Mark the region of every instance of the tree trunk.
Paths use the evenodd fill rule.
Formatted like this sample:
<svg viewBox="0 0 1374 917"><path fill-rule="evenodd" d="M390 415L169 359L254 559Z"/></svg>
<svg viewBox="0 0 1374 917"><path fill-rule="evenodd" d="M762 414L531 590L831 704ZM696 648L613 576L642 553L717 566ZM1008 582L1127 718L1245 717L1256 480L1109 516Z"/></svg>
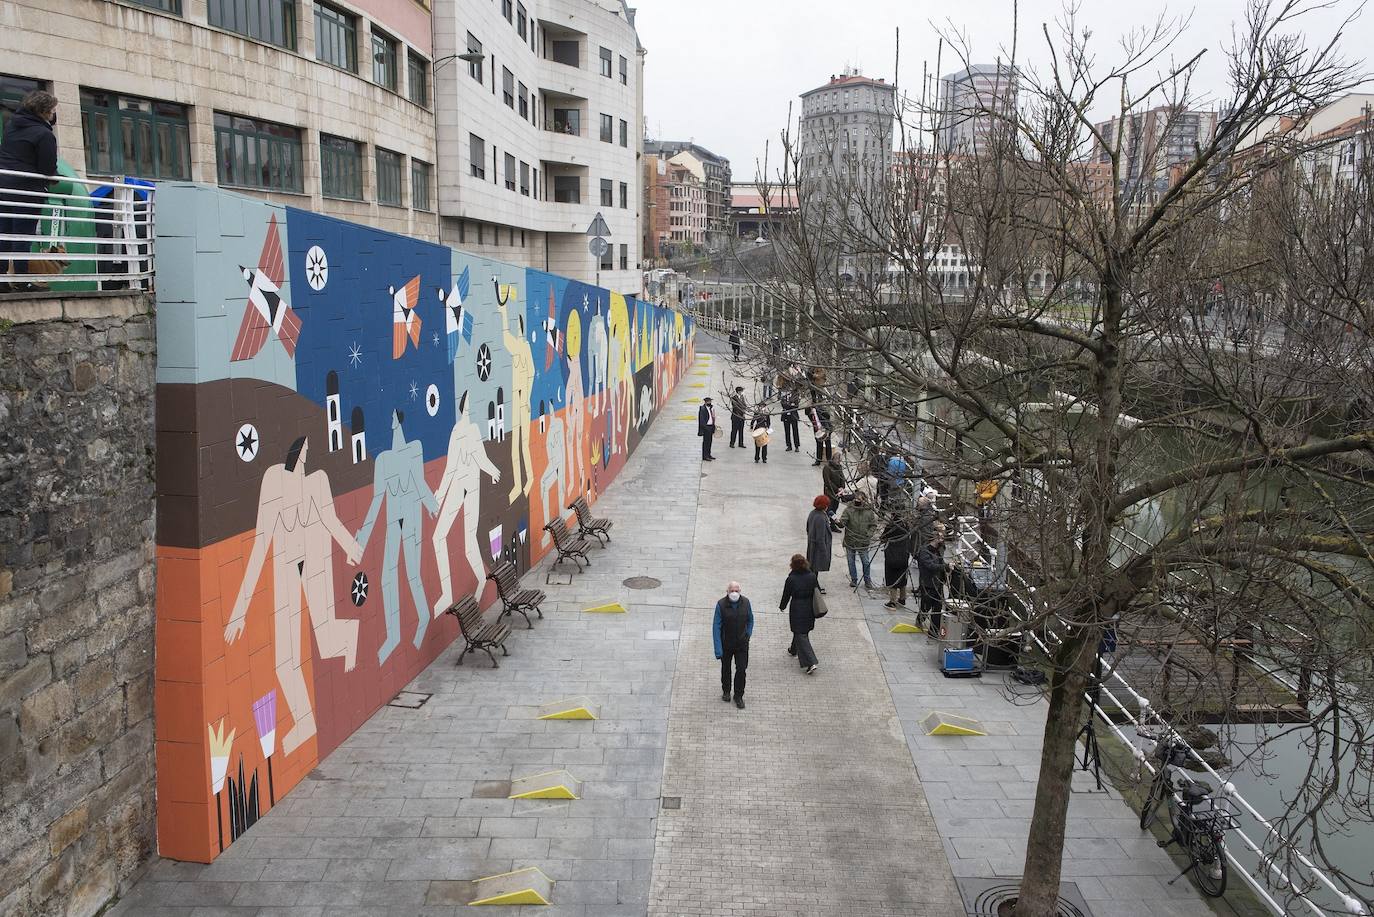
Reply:
<svg viewBox="0 0 1374 917"><path fill-rule="evenodd" d="M1038 781L1015 917L1055 917L1061 876L1062 857L1073 770L1076 765L1076 738L1083 721L1086 678L1098 641L1095 628L1082 628L1067 636L1056 652Z"/></svg>

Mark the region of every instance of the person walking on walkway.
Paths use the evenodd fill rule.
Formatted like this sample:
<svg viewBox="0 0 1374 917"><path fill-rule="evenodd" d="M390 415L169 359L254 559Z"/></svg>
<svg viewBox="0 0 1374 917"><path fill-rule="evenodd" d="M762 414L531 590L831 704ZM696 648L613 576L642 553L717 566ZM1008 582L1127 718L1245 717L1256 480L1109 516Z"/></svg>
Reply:
<svg viewBox="0 0 1374 917"><path fill-rule="evenodd" d="M729 447L734 449L737 444L739 448L745 448L745 418L748 407L743 394L744 390L742 386L737 385L731 398L731 429Z"/></svg>
<svg viewBox="0 0 1374 917"><path fill-rule="evenodd" d="M809 675L816 671L818 662L808 634L814 629L815 615L814 601L816 592L819 588L816 574L810 570L806 557L795 553L790 560L790 571L786 578L779 608L788 610L792 641L788 649L789 654L797 657L801 667Z"/></svg>
<svg viewBox="0 0 1374 917"><path fill-rule="evenodd" d="M838 523L844 530L843 540L851 589L858 586L857 560L861 562L865 588L874 589L871 573L876 517L864 493L857 493Z"/></svg>
<svg viewBox="0 0 1374 917"><path fill-rule="evenodd" d="M909 567L913 554L914 529L910 519L906 514L897 513L890 517L883 533L884 551L884 572L885 584L889 591L889 599L885 605L888 609L906 608L906 589L908 581Z"/></svg>
<svg viewBox="0 0 1374 917"><path fill-rule="evenodd" d="M920 612L929 638L941 638L945 636L942 619L944 582L948 569L942 550L944 534L943 527L937 523L928 542L920 548L916 555L919 576Z"/></svg>
<svg viewBox="0 0 1374 917"><path fill-rule="evenodd" d="M733 353L733 359L738 361L741 353L741 339L739 329L736 325L731 331L728 339Z"/></svg>
<svg viewBox="0 0 1374 917"><path fill-rule="evenodd" d="M751 423L751 437L754 442L754 463L762 462L766 464L768 459L768 447L770 439L770 418L765 402L760 402L757 407Z"/></svg>
<svg viewBox="0 0 1374 917"><path fill-rule="evenodd" d="M713 638L716 657L721 663L722 700L728 702L733 698L736 708L745 709L744 699L749 643L755 623L750 600L743 596L739 582L731 581L727 587L727 594L716 602L713 621Z"/></svg>
<svg viewBox="0 0 1374 917"><path fill-rule="evenodd" d="M928 495L923 494L916 499L915 524L915 541L917 552L921 546L929 542L934 533L938 518L938 512L933 501Z"/></svg>
<svg viewBox="0 0 1374 917"><path fill-rule="evenodd" d="M817 402L808 409L808 417L816 443L816 457L813 465L819 465L832 457L831 434L831 427L830 414Z"/></svg>
<svg viewBox="0 0 1374 917"><path fill-rule="evenodd" d="M58 100L49 92L39 90L28 93L6 127L0 147L0 169L49 176L56 174L58 163L55 130ZM52 185L47 179L18 176L0 176L0 234L33 236L36 232L44 199L39 195ZM15 277L12 288L9 281L0 281L0 292L11 288L25 293L37 288L26 280L30 263L27 259L11 258L11 254L27 253L32 247L31 241L0 240L0 275L10 270Z"/></svg>
<svg viewBox="0 0 1374 917"><path fill-rule="evenodd" d="M823 493L828 499L827 512L832 525L840 503L840 493L846 489L847 483L842 467L838 458L833 456L822 466L822 475Z"/></svg>
<svg viewBox="0 0 1374 917"><path fill-rule="evenodd" d="M806 556L808 567L817 578L817 588L823 595L826 591L819 584L818 573L830 571L833 547L833 532L831 526L831 518L828 512L830 501L826 495L818 495L813 502L813 509L808 515L806 522L807 545Z"/></svg>
<svg viewBox="0 0 1374 917"><path fill-rule="evenodd" d="M713 461L714 459L711 454L712 442L716 432L716 418L711 397L705 397L698 413L698 436L702 438L701 456L703 461Z"/></svg>
<svg viewBox="0 0 1374 917"><path fill-rule="evenodd" d="M780 397L781 411L781 420L784 428L786 447L786 452L801 451L799 432L799 397L794 386L789 384L782 392Z"/></svg>

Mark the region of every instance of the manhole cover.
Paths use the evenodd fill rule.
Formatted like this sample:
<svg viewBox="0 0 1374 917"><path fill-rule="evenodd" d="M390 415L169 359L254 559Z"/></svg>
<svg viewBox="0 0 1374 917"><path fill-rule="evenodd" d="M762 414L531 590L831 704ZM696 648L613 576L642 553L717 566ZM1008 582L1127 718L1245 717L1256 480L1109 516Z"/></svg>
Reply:
<svg viewBox="0 0 1374 917"><path fill-rule="evenodd" d="M405 708L410 709L417 709L422 706L431 698L432 694L405 691L401 691L389 702L388 706Z"/></svg>
<svg viewBox="0 0 1374 917"><path fill-rule="evenodd" d="M988 879L976 878L955 878L969 917L1006 917L1019 892L1019 878ZM1060 886L1060 894L1056 917L1092 917L1091 910L1073 882L1063 882Z"/></svg>
<svg viewBox="0 0 1374 917"><path fill-rule="evenodd" d="M660 587L663 583L659 579L647 576L635 576L624 580L622 584L628 588L638 590L646 590Z"/></svg>

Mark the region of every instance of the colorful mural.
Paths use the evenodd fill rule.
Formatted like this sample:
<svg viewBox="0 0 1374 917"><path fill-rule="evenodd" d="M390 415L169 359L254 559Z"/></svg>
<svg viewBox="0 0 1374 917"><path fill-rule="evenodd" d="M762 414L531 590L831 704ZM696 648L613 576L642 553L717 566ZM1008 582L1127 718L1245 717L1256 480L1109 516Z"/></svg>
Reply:
<svg viewBox="0 0 1374 917"><path fill-rule="evenodd" d="M455 639L458 623L444 612L458 596L475 595L484 606L496 599L485 574L501 558L527 569L548 551L543 526L580 494L592 502L612 481L693 358L693 326L678 313L585 284L199 185L167 185L159 188L157 739L159 853L207 863L249 829L321 760Z"/></svg>

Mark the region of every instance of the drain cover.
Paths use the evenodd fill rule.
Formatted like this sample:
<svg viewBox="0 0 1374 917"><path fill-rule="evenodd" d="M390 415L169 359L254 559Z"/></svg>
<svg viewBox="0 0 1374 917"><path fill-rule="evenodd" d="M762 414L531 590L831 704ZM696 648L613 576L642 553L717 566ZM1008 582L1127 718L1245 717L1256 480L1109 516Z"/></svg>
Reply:
<svg viewBox="0 0 1374 917"><path fill-rule="evenodd" d="M389 702L388 706L412 709L417 709L422 706L431 698L432 694L405 691L401 691Z"/></svg>
<svg viewBox="0 0 1374 917"><path fill-rule="evenodd" d="M647 576L635 576L624 580L622 584L628 588L638 590L646 590L660 587L663 583L659 579Z"/></svg>
<svg viewBox="0 0 1374 917"><path fill-rule="evenodd" d="M665 810L677 810L681 809L681 797L673 796L661 797L661 808Z"/></svg>
<svg viewBox="0 0 1374 917"><path fill-rule="evenodd" d="M955 878L969 917L1002 917L998 907L1014 902L1019 892L1019 877L995 879L969 878ZM1060 895L1055 917L1092 917L1091 911L1074 883L1064 881L1060 886Z"/></svg>

